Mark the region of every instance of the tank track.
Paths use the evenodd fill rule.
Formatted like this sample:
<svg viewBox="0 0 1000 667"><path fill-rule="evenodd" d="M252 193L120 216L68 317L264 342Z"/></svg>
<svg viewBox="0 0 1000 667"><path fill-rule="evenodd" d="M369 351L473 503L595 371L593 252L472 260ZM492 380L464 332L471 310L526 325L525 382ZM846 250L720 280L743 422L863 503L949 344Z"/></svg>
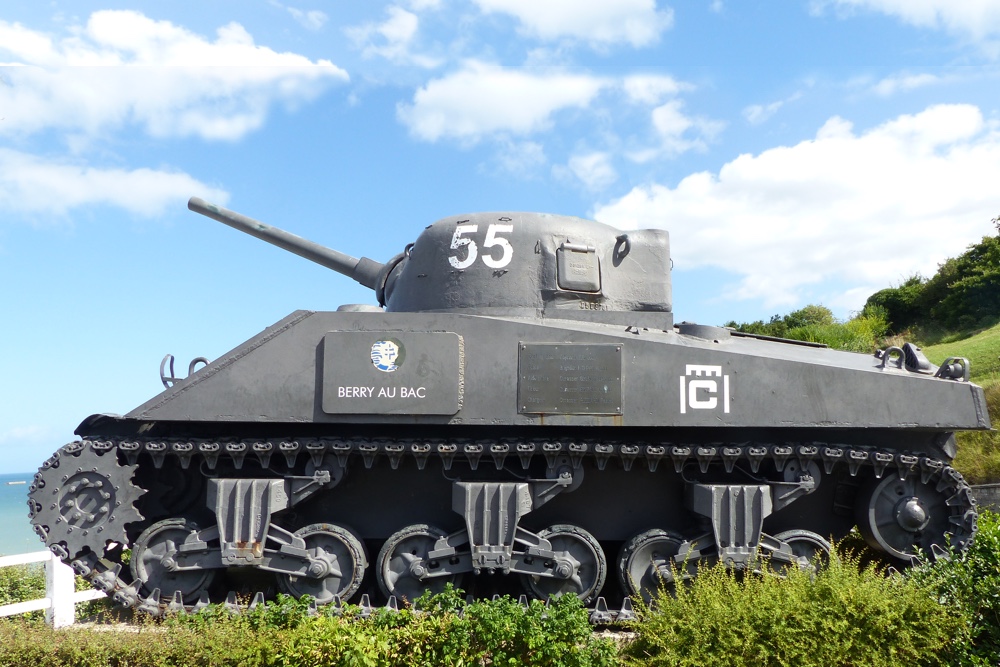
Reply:
<svg viewBox="0 0 1000 667"><path fill-rule="evenodd" d="M360 438L323 438L220 440L141 440L125 439L86 439L63 446L37 471L29 492L29 517L36 532L49 549L97 589L105 593L119 605L157 615L171 611L197 609L211 602L204 593L196 605L185 605L179 591L163 601L158 589L143 599L137 584L121 578L123 565L115 561L116 551L128 545L127 524L145 520L135 506L146 491L131 482L141 453L148 454L158 469L168 457L176 457L182 469L188 469L194 461L214 471L221 456L229 457L237 470L248 456L256 457L266 470L273 456L283 457L290 469L303 454L319 465L328 454L336 457L343 466L352 455L359 456L365 468L371 468L377 457L386 456L393 470L409 455L422 470L431 456L440 458L445 471L458 459L464 459L473 471L486 460L502 470L508 457L516 457L526 470L535 456L543 455L552 466L559 457L569 457L575 467L590 457L601 471L613 460L627 472L635 466L646 466L653 473L661 466L672 466L676 473L695 462L703 473L720 463L728 474L738 465L747 465L754 474L766 460L772 462L779 473L790 460L804 468L813 463L828 475L844 465L852 478L870 469L875 479L917 480L935 493L949 512L950 544L963 551L976 534L977 511L970 486L958 472L940 460L922 454L818 442L773 444L757 443L693 445L564 440L403 440ZM631 611L609 612L603 598L599 598L590 619L599 625ZM229 592L225 604L235 605L236 593ZM364 594L361 608L371 609ZM263 594L256 594L255 602L263 601Z"/></svg>

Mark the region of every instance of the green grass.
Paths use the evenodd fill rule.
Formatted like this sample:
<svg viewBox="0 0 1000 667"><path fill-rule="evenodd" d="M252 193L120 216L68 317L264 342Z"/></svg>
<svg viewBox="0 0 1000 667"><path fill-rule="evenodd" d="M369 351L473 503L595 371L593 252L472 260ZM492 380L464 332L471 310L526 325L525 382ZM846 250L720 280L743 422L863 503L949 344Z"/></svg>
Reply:
<svg viewBox="0 0 1000 667"><path fill-rule="evenodd" d="M972 379L978 383L984 385L1000 381L1000 324L967 337L946 337L936 344L924 346L923 351L932 362L939 364L952 355L970 359Z"/></svg>

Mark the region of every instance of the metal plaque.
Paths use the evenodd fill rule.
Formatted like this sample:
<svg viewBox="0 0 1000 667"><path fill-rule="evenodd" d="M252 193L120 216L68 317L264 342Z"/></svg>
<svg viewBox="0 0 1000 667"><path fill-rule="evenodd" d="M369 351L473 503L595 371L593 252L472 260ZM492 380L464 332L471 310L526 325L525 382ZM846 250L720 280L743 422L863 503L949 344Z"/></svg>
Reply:
<svg viewBox="0 0 1000 667"><path fill-rule="evenodd" d="M622 415L622 370L621 345L609 344L535 343L519 343L518 412L530 414L577 414Z"/></svg>
<svg viewBox="0 0 1000 667"><path fill-rule="evenodd" d="M453 415L461 408L461 336L451 332L363 331L332 331L324 337L323 391L322 400L323 411L329 414L368 414Z"/></svg>

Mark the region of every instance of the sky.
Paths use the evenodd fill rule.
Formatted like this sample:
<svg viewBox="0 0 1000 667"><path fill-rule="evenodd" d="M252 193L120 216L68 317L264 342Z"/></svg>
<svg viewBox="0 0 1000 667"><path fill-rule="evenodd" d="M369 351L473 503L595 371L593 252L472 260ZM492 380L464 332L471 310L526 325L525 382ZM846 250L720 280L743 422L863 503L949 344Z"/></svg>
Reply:
<svg viewBox="0 0 1000 667"><path fill-rule="evenodd" d="M374 303L373 294L346 278L188 211L187 198L199 196L355 256L386 261L437 218L477 211L539 211L593 218L626 229L661 227L671 232L674 319L710 324L765 319L817 302L848 319L872 293L916 274L931 276L940 262L994 231L990 220L1000 214L1000 0L685 0L489 0L121 2L43 0L0 7L0 315L0 473L34 470L90 413L126 413L162 390L158 369L164 353L176 354L179 375L194 357L215 358L296 309L331 310L343 303Z"/></svg>

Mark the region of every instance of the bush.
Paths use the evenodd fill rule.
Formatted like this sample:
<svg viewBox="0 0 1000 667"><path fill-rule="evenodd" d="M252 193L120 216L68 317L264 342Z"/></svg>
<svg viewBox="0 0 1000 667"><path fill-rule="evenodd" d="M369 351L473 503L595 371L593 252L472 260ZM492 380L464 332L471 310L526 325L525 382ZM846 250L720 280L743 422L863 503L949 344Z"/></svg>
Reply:
<svg viewBox="0 0 1000 667"><path fill-rule="evenodd" d="M45 573L43 564L29 564L31 565L11 566L0 569L0 606L45 597ZM45 612L37 611L23 615L24 618L34 620L43 618Z"/></svg>
<svg viewBox="0 0 1000 667"><path fill-rule="evenodd" d="M13 566L0 569L0 606L25 601L44 598L46 594L45 566L41 562L18 566ZM116 609L110 599L105 598L77 604L75 616L79 620L101 616L121 616L125 611ZM21 614L20 618L32 621L39 621L44 618L43 610ZM79 575L75 581L75 590L89 590L92 586Z"/></svg>
<svg viewBox="0 0 1000 667"><path fill-rule="evenodd" d="M14 621L0 622L0 665L40 667L69 667L103 665L145 667L181 665L305 667L315 665L497 665L544 665L554 667L604 667L618 664L614 643L594 636L585 611L576 597L564 596L546 605L535 600L525 609L509 598L465 604L455 588L419 601L422 614L408 608L396 613L380 610L363 619L358 607L346 607L341 616L328 606L319 617L310 617L308 603L283 596L276 601L237 616L218 605L196 614L173 616L162 622L147 621L135 632L107 632L55 631L42 625Z"/></svg>
<svg viewBox="0 0 1000 667"><path fill-rule="evenodd" d="M635 627L638 637L623 650L629 665L716 666L794 665L798 667L844 665L894 666L903 665L948 665L969 643L962 611L953 605L940 604L929 586L897 576L889 576L874 567L860 567L855 557L833 554L829 567L814 575L795 570L786 577L747 575L742 577L720 566L703 569L690 585L678 588L675 598L662 591L652 608L643 608L640 621Z"/></svg>
<svg viewBox="0 0 1000 667"><path fill-rule="evenodd" d="M585 609L575 596L563 596L546 605L535 599L525 609L509 597L466 604L457 590L450 588L441 594L422 598L416 603L422 614L406 608L398 613L378 612L368 619L358 619L356 611L341 617L325 617L297 632L282 650L287 665L324 664L407 665L544 665L574 667L598 667L618 664L613 643L594 636Z"/></svg>
<svg viewBox="0 0 1000 667"><path fill-rule="evenodd" d="M960 665L1000 665L1000 515L984 509L980 514L978 534L965 554L952 554L950 558L930 562L908 571L907 577L922 586L929 586L938 594L942 604L961 609L967 620L971 643L959 652Z"/></svg>
<svg viewBox="0 0 1000 667"><path fill-rule="evenodd" d="M31 564L29 565L11 566L0 569L0 606L45 597L45 573L43 564Z"/></svg>

